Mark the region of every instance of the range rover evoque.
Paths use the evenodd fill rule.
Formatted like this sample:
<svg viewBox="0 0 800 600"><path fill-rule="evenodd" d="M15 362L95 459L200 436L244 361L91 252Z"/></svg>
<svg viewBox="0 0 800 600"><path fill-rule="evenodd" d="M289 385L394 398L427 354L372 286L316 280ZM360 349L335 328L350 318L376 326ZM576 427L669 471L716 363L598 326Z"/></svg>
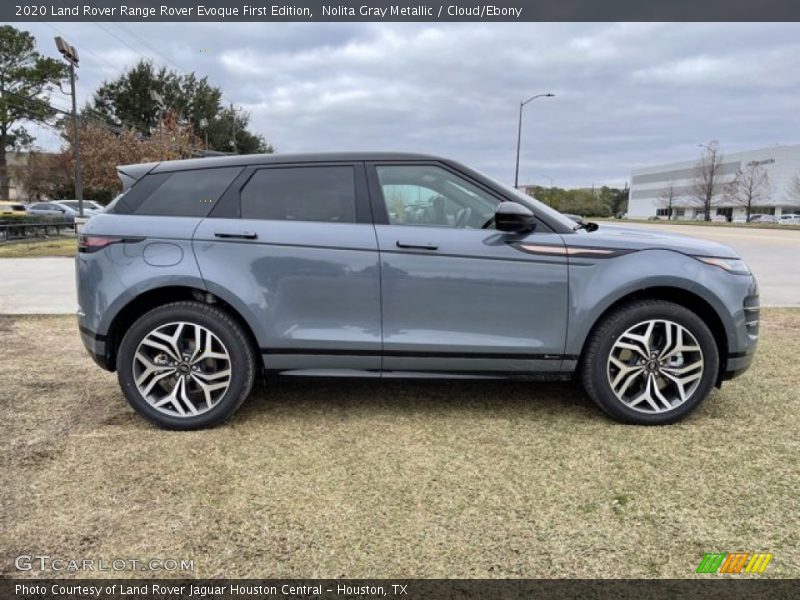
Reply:
<svg viewBox="0 0 800 600"><path fill-rule="evenodd" d="M578 224L537 201L456 162L427 155L388 153L339 153L333 154L232 156L120 166L124 192L102 213L91 218L80 235L77 265L80 335L91 356L104 368L116 372L124 395L137 412L164 428L193 429L221 423L243 404L259 372L314 376L520 378L536 383L548 379L579 379L589 396L610 416L622 422L649 425L672 423L686 416L718 385L744 371L751 363L758 337L759 303L756 280L731 248L687 237L595 224Z"/></svg>

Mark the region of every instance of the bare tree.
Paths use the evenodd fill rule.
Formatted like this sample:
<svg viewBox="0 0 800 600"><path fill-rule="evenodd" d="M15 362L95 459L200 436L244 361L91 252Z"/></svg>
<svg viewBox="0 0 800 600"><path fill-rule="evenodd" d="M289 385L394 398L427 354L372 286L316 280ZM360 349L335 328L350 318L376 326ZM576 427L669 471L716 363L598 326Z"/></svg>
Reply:
<svg viewBox="0 0 800 600"><path fill-rule="evenodd" d="M692 201L703 208L705 222L711 220L711 207L715 199L724 189L721 166L723 161L723 155L719 148L718 142L712 141L702 146L706 149L695 167L689 195Z"/></svg>
<svg viewBox="0 0 800 600"><path fill-rule="evenodd" d="M752 207L761 204L768 198L770 187L768 173L761 164L755 161L750 161L745 167L738 170L735 177L726 187L726 198L729 202L744 207L746 211L746 216L748 223L752 212Z"/></svg>
<svg viewBox="0 0 800 600"><path fill-rule="evenodd" d="M671 220L673 216L673 209L677 196L674 183L670 182L659 197L658 202L661 207L667 209L667 219Z"/></svg>
<svg viewBox="0 0 800 600"><path fill-rule="evenodd" d="M788 198L789 202L795 206L800 205L800 174L796 174L793 178L789 186L788 193Z"/></svg>

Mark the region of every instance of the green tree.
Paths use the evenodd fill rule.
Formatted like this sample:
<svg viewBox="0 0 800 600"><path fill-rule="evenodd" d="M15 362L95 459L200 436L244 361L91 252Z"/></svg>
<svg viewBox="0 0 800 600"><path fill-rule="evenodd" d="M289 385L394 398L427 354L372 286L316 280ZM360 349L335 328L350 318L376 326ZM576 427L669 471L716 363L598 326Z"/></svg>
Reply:
<svg viewBox="0 0 800 600"><path fill-rule="evenodd" d="M9 182L7 162L7 152L25 149L31 145L33 138L23 125L28 121L45 121L56 114L49 106L49 94L54 81L64 77L66 73L66 65L60 61L42 56L35 50L35 40L29 32L20 30L8 25L0 26L0 198L9 198Z"/></svg>
<svg viewBox="0 0 800 600"><path fill-rule="evenodd" d="M222 89L210 84L206 77L199 78L193 73L183 74L153 65L150 61L142 60L115 80L104 82L95 92L92 99L83 112L87 117L100 118L114 126L124 125L147 136L156 128L166 112L175 114L187 122L202 140L207 136L209 150L244 153L273 152L272 148L262 135L249 131L249 114L240 110L233 111L222 103ZM235 131L235 149L231 144Z"/></svg>

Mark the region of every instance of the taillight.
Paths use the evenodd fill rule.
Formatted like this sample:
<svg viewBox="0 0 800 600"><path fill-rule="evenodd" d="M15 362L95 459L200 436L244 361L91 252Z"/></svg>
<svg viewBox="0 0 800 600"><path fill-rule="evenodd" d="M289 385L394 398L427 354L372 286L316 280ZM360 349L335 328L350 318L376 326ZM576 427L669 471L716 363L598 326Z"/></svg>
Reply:
<svg viewBox="0 0 800 600"><path fill-rule="evenodd" d="M91 253L96 252L108 246L119 243L135 243L141 241L146 238L140 237L101 236L91 235L80 235L78 243L78 251L82 253Z"/></svg>

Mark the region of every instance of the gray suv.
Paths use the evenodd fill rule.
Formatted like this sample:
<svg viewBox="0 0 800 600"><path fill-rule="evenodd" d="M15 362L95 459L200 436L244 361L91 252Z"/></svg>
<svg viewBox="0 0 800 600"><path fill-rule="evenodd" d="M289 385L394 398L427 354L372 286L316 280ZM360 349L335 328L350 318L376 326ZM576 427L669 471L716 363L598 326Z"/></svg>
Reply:
<svg viewBox="0 0 800 600"><path fill-rule="evenodd" d="M258 372L290 375L429 378L512 378L532 381L578 378L593 401L620 422L650 425L672 423L688 415L713 389L750 366L758 337L759 303L756 281L734 251L724 246L681 236L575 222L535 200L458 163L433 156L385 153L340 153L334 154L229 156L118 167L124 190L105 212L92 217L82 231L77 260L79 326L83 343L99 365L117 373L121 388L136 412L163 427L191 430L223 422L246 400Z"/></svg>

